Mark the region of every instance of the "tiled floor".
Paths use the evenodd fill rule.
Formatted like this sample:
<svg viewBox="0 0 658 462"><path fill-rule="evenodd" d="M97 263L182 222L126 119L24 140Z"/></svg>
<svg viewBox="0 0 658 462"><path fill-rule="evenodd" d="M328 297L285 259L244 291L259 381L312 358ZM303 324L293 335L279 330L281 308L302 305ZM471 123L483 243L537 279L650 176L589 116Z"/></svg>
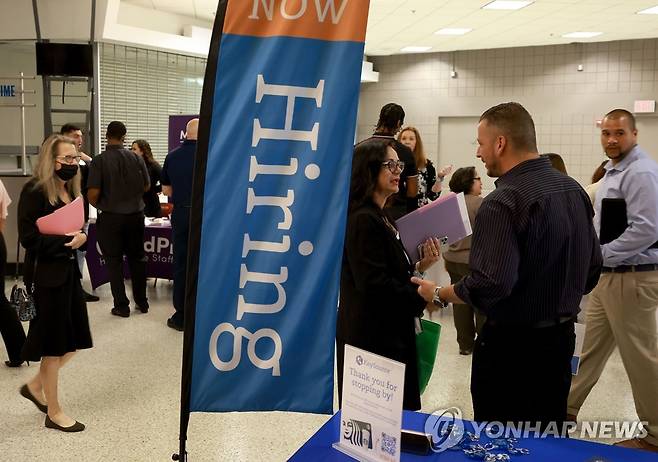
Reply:
<svg viewBox="0 0 658 462"><path fill-rule="evenodd" d="M44 415L18 394L18 389L38 368L37 364L16 369L0 367L0 450L3 460L22 461L74 462L111 461L168 461L178 445L178 431L182 334L166 327L165 322L171 311L171 284L161 280L154 289L152 280L148 285L151 309L148 314L133 312L128 320L110 315L111 301L109 286L103 286L97 291L102 301L88 305L95 348L81 352L61 371L60 386L61 401L68 414L88 425L84 433L66 434L43 428ZM193 414L190 421L188 451L192 461L279 461L287 459L327 420L327 416L277 412L268 413ZM473 417L469 389L470 357L459 356L451 310L433 316L443 327L436 368L423 400L423 410L429 412L442 407L458 406L467 418ZM615 352L597 386L581 411L582 419L636 419L630 386L619 357ZM4 350L0 350L0 356L4 361Z"/></svg>

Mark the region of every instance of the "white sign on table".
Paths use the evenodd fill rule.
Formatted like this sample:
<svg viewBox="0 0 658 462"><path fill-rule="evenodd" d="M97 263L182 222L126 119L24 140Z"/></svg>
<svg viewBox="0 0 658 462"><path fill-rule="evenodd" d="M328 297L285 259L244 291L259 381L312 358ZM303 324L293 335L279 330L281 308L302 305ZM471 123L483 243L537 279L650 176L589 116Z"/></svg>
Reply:
<svg viewBox="0 0 658 462"><path fill-rule="evenodd" d="M402 408L403 402L405 364L347 345L345 350L340 435L340 440L332 447L359 460L396 462L400 461Z"/></svg>

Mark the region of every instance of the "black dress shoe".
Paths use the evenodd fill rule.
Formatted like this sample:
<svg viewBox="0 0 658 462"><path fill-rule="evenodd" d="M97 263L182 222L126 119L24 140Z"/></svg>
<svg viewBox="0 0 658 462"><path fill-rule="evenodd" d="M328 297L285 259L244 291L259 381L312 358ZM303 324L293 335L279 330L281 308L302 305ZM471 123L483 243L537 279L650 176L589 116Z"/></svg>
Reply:
<svg viewBox="0 0 658 462"><path fill-rule="evenodd" d="M19 360L17 361L8 360L4 362L6 366L12 368L20 367L23 363L24 361Z"/></svg>
<svg viewBox="0 0 658 462"><path fill-rule="evenodd" d="M44 413L47 413L47 405L45 405L39 402L30 391L26 383L20 389L19 391L21 395L22 396L27 399L33 402L40 411Z"/></svg>
<svg viewBox="0 0 658 462"><path fill-rule="evenodd" d="M115 307L114 306L111 310L111 314L117 316L126 318L130 316L130 312L129 309L122 309Z"/></svg>
<svg viewBox="0 0 658 462"><path fill-rule="evenodd" d="M134 308L142 313L148 313L149 310L149 306L147 302L145 305L140 305L136 304Z"/></svg>
<svg viewBox="0 0 658 462"><path fill-rule="evenodd" d="M473 351L472 349L460 349L459 352L460 355L471 355Z"/></svg>
<svg viewBox="0 0 658 462"><path fill-rule="evenodd" d="M183 326L178 324L171 318L170 317L167 321L167 326L175 330L180 331L184 331L184 327Z"/></svg>
<svg viewBox="0 0 658 462"><path fill-rule="evenodd" d="M89 293L83 290L83 295L85 303L86 302L96 302L100 300L101 299L97 296Z"/></svg>
<svg viewBox="0 0 658 462"><path fill-rule="evenodd" d="M46 415L45 422L45 427L59 430L65 432L79 432L85 430L85 425L77 421L72 425L68 427L63 427L57 424L50 419L48 415Z"/></svg>

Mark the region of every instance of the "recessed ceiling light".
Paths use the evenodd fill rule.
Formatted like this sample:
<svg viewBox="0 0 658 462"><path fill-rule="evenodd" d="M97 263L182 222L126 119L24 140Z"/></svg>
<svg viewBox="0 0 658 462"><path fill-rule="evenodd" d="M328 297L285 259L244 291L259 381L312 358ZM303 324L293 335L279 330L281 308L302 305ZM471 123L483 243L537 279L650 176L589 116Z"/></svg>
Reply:
<svg viewBox="0 0 658 462"><path fill-rule="evenodd" d="M525 7L529 5L534 2L532 0L522 1L495 0L489 3L482 7L482 9L501 10L517 10Z"/></svg>
<svg viewBox="0 0 658 462"><path fill-rule="evenodd" d="M470 28L443 28L435 32L436 35L463 35L473 30Z"/></svg>
<svg viewBox="0 0 658 462"><path fill-rule="evenodd" d="M653 6L655 7L648 8L637 12L637 14L658 14L658 6Z"/></svg>
<svg viewBox="0 0 658 462"><path fill-rule="evenodd" d="M574 32L562 35L562 37L567 38L590 38L598 36L604 34L601 32Z"/></svg>
<svg viewBox="0 0 658 462"><path fill-rule="evenodd" d="M432 47L428 46L409 46L402 48L400 51L404 53L416 53L429 51Z"/></svg>

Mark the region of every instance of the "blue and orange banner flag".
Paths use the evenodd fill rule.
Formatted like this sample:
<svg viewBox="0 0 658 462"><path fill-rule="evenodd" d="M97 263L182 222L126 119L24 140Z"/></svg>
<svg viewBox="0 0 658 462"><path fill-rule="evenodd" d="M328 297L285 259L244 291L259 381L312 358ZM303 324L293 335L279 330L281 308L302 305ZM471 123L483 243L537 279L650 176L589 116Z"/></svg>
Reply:
<svg viewBox="0 0 658 462"><path fill-rule="evenodd" d="M223 0L218 7L204 86L195 171L190 238L183 375L183 410L207 412L280 410L321 413L332 413L336 312L362 61L369 0Z"/></svg>

